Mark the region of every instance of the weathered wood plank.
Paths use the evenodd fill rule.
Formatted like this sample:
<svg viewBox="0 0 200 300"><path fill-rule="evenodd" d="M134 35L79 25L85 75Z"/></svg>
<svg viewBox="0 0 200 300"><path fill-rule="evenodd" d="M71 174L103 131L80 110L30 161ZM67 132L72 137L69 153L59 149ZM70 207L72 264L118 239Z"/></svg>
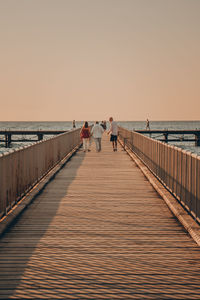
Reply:
<svg viewBox="0 0 200 300"><path fill-rule="evenodd" d="M117 152L113 153L107 137L104 136L102 152L96 154L93 144L91 152L85 154L81 151L68 163L22 216L13 228L0 240L0 299L10 298L21 299L39 299L43 298L52 299L178 299L199 299L200 289L200 250L173 216L165 204L126 153L120 148Z"/></svg>

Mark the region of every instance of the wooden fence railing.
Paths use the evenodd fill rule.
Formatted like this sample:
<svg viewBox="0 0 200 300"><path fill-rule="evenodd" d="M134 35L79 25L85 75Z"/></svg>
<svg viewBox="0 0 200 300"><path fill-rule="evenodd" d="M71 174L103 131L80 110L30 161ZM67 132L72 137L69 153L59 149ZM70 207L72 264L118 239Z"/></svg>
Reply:
<svg viewBox="0 0 200 300"><path fill-rule="evenodd" d="M120 127L119 130L119 136L122 142L130 148L143 162L150 170L167 188L184 206L193 216L200 223L200 157L196 155L177 147L166 144L143 135Z"/></svg>
<svg viewBox="0 0 200 300"><path fill-rule="evenodd" d="M0 157L0 218L8 212L19 200L57 164L77 146L81 144L80 137L80 129L76 129L59 135L50 139L38 142L30 146L22 147L9 153L1 154Z"/></svg>

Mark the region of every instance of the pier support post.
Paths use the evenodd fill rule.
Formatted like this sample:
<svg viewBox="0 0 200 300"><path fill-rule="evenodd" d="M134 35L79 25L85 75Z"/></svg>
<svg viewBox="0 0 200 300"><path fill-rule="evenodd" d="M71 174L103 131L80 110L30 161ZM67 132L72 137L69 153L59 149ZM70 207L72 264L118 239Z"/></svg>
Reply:
<svg viewBox="0 0 200 300"><path fill-rule="evenodd" d="M38 141L44 140L43 139L43 134L42 133L38 133L37 135L38 137Z"/></svg>
<svg viewBox="0 0 200 300"><path fill-rule="evenodd" d="M164 142L168 143L168 133L164 133Z"/></svg>
<svg viewBox="0 0 200 300"><path fill-rule="evenodd" d="M5 147L8 148L10 147L11 141L11 133L6 133L5 136Z"/></svg>
<svg viewBox="0 0 200 300"><path fill-rule="evenodd" d="M195 134L195 146L200 146L200 134Z"/></svg>

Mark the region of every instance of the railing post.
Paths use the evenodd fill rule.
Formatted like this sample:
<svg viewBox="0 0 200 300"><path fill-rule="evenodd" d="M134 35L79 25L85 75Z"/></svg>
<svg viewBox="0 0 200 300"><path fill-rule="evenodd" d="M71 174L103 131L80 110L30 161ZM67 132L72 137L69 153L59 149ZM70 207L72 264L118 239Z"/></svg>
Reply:
<svg viewBox="0 0 200 300"><path fill-rule="evenodd" d="M123 139L123 147L125 151L126 141L127 143L127 138L125 136Z"/></svg>
<svg viewBox="0 0 200 300"><path fill-rule="evenodd" d="M168 133L164 133L163 136L164 134L164 140L167 144L168 142Z"/></svg>
<svg viewBox="0 0 200 300"><path fill-rule="evenodd" d="M200 223L200 186L199 182L200 176L200 157L197 157L197 162L196 177L196 188L197 186L196 193L196 204L197 218Z"/></svg>
<svg viewBox="0 0 200 300"><path fill-rule="evenodd" d="M5 147L8 148L10 147L11 141L11 133L6 133L5 136Z"/></svg>
<svg viewBox="0 0 200 300"><path fill-rule="evenodd" d="M191 190L190 188L191 197L190 195L192 205L191 208L194 214L195 219L197 215L197 184L198 186L197 177L197 154L191 154Z"/></svg>
<svg viewBox="0 0 200 300"><path fill-rule="evenodd" d="M43 133L39 133L37 134L38 138L38 142L39 141L43 140Z"/></svg>

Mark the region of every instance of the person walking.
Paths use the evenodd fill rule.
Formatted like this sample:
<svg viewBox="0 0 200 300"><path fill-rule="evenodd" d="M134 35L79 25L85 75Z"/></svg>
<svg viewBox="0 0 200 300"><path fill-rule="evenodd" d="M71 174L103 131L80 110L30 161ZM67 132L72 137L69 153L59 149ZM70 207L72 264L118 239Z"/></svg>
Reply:
<svg viewBox="0 0 200 300"><path fill-rule="evenodd" d="M88 125L88 122L86 121L83 126L80 133L80 136L83 142L83 146L84 152L88 151L88 152L90 151L89 146L89 142L91 134L90 133L90 129Z"/></svg>
<svg viewBox="0 0 200 300"><path fill-rule="evenodd" d="M148 117L146 120L146 131L147 129L150 130L150 123Z"/></svg>
<svg viewBox="0 0 200 300"><path fill-rule="evenodd" d="M117 151L117 143L118 131L118 127L117 123L113 120L113 117L110 117L109 120L110 124L110 128L108 132L109 135L110 133L110 141L112 142L113 150L113 151Z"/></svg>
<svg viewBox="0 0 200 300"><path fill-rule="evenodd" d="M104 130L101 125L100 125L98 121L96 121L94 126L93 127L91 131L91 135L93 136L96 146L96 151L99 152L101 151L101 141L102 135L104 131Z"/></svg>
<svg viewBox="0 0 200 300"><path fill-rule="evenodd" d="M100 125L101 125L104 130L106 130L106 121L102 121Z"/></svg>

